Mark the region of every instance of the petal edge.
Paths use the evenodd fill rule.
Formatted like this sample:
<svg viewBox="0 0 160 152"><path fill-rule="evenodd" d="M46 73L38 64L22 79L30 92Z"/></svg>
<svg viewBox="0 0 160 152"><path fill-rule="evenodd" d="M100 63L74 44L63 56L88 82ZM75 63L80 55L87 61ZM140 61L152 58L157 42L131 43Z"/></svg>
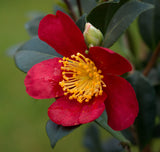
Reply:
<svg viewBox="0 0 160 152"><path fill-rule="evenodd" d="M118 54L107 48L99 47L91 47L89 51L89 58L91 58L99 69L101 69L103 73L115 74L116 75L121 75L132 70L132 67L128 60L125 59L125 58Z"/></svg>
<svg viewBox="0 0 160 152"><path fill-rule="evenodd" d="M136 98L136 94L135 94L134 90L128 81L127 82L124 78L117 76L109 75L105 75L105 80L104 80L107 86L105 89L105 93L106 91L108 95L108 97L105 102L106 109L108 117L108 123L111 128L119 131L127 128L133 124L138 114L139 110L138 102Z"/></svg>
<svg viewBox="0 0 160 152"><path fill-rule="evenodd" d="M46 16L41 20L39 25L38 34L39 38L47 43L54 48L57 52L66 57L68 57L78 52L84 54L84 52L87 48L86 44L85 43L83 35L80 30L69 16L62 12L58 11L57 11L56 15L50 14Z"/></svg>
<svg viewBox="0 0 160 152"><path fill-rule="evenodd" d="M48 115L52 121L56 123L57 124L65 126L73 126L90 122L98 118L103 112L105 108L104 101L106 99L107 95L104 93L103 95L96 98L95 98L87 103L79 103L75 100L69 100L67 96L64 96L59 98L49 107L48 111Z"/></svg>
<svg viewBox="0 0 160 152"><path fill-rule="evenodd" d="M43 99L52 98L60 96L64 95L63 94L62 88L60 87L59 82L62 78L61 69L60 70L61 64L59 61L61 58L53 58L55 59L51 59L43 61L33 66L28 72L26 77L24 81L26 88L26 92L31 96L34 98L39 99Z"/></svg>

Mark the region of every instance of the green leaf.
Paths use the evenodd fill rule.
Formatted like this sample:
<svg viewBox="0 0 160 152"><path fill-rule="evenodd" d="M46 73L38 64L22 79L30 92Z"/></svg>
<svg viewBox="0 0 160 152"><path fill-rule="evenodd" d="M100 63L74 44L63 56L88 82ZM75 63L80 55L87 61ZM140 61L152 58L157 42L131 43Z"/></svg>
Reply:
<svg viewBox="0 0 160 152"><path fill-rule="evenodd" d="M157 86L155 85L160 85L160 65L157 65L157 67L152 68L150 72L147 77L152 85Z"/></svg>
<svg viewBox="0 0 160 152"><path fill-rule="evenodd" d="M83 13L87 13L88 14L97 4L96 0L80 0L82 11ZM73 8L77 8L74 10L78 10L77 5L77 4L76 0L70 0L71 5L72 3Z"/></svg>
<svg viewBox="0 0 160 152"><path fill-rule="evenodd" d="M88 14L94 7L96 7L97 4L95 0L81 0L81 3L83 12Z"/></svg>
<svg viewBox="0 0 160 152"><path fill-rule="evenodd" d="M147 4L149 3L144 3L137 1L130 1L126 3L119 8L114 15L108 25L104 39L103 46L106 47L111 47L115 41L119 40L118 39L121 35L128 27L138 15L139 15L143 12L149 9L153 8L153 5Z"/></svg>
<svg viewBox="0 0 160 152"><path fill-rule="evenodd" d="M28 33L31 37L38 35L38 30L39 24L42 19L44 16L40 16L36 17L30 21L25 24L25 27Z"/></svg>
<svg viewBox="0 0 160 152"><path fill-rule="evenodd" d="M104 142L103 142L102 146L103 152L124 152L124 150L122 146L119 142L120 141L114 138L112 138L108 140Z"/></svg>
<svg viewBox="0 0 160 152"><path fill-rule="evenodd" d="M160 124L159 124L155 126L153 136L155 138L160 138Z"/></svg>
<svg viewBox="0 0 160 152"><path fill-rule="evenodd" d="M134 145L136 144L135 137L134 139L133 134L130 129L131 128L127 128L127 129L121 131L121 132L125 137L127 139Z"/></svg>
<svg viewBox="0 0 160 152"><path fill-rule="evenodd" d="M56 124L50 120L49 119L46 125L46 131L49 138L50 139L51 147L54 148L57 142L65 136L66 136L71 133L74 129L78 128L79 126L70 127L66 127L59 125Z"/></svg>
<svg viewBox="0 0 160 152"><path fill-rule="evenodd" d="M124 143L129 144L129 141L124 137L120 131L116 131L111 128L107 123L107 115L105 110L102 115L97 119L94 121L97 123L103 128L109 132L110 134L121 142Z"/></svg>
<svg viewBox="0 0 160 152"><path fill-rule="evenodd" d="M106 2L101 4L96 7L88 14L87 18L87 22L89 22L94 25L94 26L100 30L101 30L102 33L105 34L107 27L111 19L116 11L123 3L123 2L120 3L116 2L112 1L114 2ZM125 0L121 0L123 1Z"/></svg>
<svg viewBox="0 0 160 152"><path fill-rule="evenodd" d="M24 43L20 43L18 44L17 44L13 46L12 46L6 50L6 51L8 55L8 56L13 57L14 57L15 54L23 44Z"/></svg>
<svg viewBox="0 0 160 152"><path fill-rule="evenodd" d="M155 87L156 93L156 113L160 120L160 85L156 85Z"/></svg>
<svg viewBox="0 0 160 152"><path fill-rule="evenodd" d="M140 147L142 149L151 141L155 124L156 110L155 101L156 103L156 98L155 91L153 87L145 77L139 72L135 72L135 73L130 76L129 76L127 80L130 82L134 89L136 93L137 98L139 103L139 114L136 120L136 130L137 130Z"/></svg>
<svg viewBox="0 0 160 152"><path fill-rule="evenodd" d="M160 23L160 1L158 0L142 0L143 2L147 2L154 5L154 8L145 12L140 15L138 22L140 33L144 41L152 51L153 50L155 49L157 45L160 40L160 29L159 31Z"/></svg>
<svg viewBox="0 0 160 152"><path fill-rule="evenodd" d="M85 14L79 18L76 23L77 27L78 26L82 33L84 32L86 21L87 23L86 18L86 14Z"/></svg>
<svg viewBox="0 0 160 152"><path fill-rule="evenodd" d="M57 53L54 49L44 42L39 39L38 37L35 37L33 38L25 43L26 44L22 45L16 53L15 56L15 62L18 68L24 72L28 72L29 69L34 65L42 61L56 57L62 57L61 55Z"/></svg>
<svg viewBox="0 0 160 152"><path fill-rule="evenodd" d="M95 124L91 124L87 129L84 136L84 140L83 142L85 147L91 152L102 152L102 150L100 138L100 134L99 130Z"/></svg>
<svg viewBox="0 0 160 152"><path fill-rule="evenodd" d="M112 138L108 140L108 139L102 142L100 136L101 138L99 129L93 122L86 130L84 137L84 146L91 152L120 152L124 151L124 150L121 144L120 145L120 141L114 138Z"/></svg>

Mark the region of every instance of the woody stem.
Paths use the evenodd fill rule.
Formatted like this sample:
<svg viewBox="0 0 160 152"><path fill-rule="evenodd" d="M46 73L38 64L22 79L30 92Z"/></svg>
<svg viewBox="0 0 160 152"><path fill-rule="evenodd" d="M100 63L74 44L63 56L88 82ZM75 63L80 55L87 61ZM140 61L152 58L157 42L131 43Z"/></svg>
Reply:
<svg viewBox="0 0 160 152"><path fill-rule="evenodd" d="M160 41L157 46L152 55L152 56L144 70L143 73L144 76L147 76L152 68L156 62L156 61L159 56L160 50Z"/></svg>
<svg viewBox="0 0 160 152"><path fill-rule="evenodd" d="M71 4L69 0L63 0L64 2L67 6L70 12L70 14L74 21L78 20L77 19L77 17L75 13Z"/></svg>
<svg viewBox="0 0 160 152"><path fill-rule="evenodd" d="M82 11L81 0L77 0L77 2L79 13L80 17L82 15Z"/></svg>

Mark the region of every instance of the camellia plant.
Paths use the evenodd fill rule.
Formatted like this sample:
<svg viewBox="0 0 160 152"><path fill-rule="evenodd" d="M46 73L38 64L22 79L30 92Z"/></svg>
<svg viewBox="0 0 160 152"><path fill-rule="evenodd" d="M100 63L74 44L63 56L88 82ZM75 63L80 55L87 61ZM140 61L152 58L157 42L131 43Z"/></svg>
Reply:
<svg viewBox="0 0 160 152"><path fill-rule="evenodd" d="M116 151L125 151L130 152L133 145L139 147L139 150L145 152L152 151L151 144L152 139L159 137L159 114L158 109L160 100L158 94L160 81L159 74L159 64L158 60L160 49L160 32L158 27L160 20L160 1L156 0L150 3L146 0L141 1L135 0L110 0L106 1L86 0L65 0L57 3L56 7L54 8L55 12L47 15L43 14L38 15L26 24L26 28L32 38L25 43L18 45L14 50L14 56L15 62L18 68L27 74L24 81L27 93L32 97L36 99L53 99L53 103L48 109L48 115L50 120L47 123L46 130L53 149L58 140L67 135L80 126L87 123L94 122L110 133L116 140L113 147L105 146L105 149L96 143L91 142L95 139L89 138L90 142L95 146L86 146L91 151L103 152L106 151L115 151L114 147L121 145ZM135 37L129 26L137 17L138 28L143 39L149 51L144 51L144 48L139 49L135 46L140 42L134 40ZM98 134L95 126L91 126L90 131L87 132L91 138L93 134ZM99 139L97 135L92 138ZM143 59L139 56L143 54Z"/></svg>

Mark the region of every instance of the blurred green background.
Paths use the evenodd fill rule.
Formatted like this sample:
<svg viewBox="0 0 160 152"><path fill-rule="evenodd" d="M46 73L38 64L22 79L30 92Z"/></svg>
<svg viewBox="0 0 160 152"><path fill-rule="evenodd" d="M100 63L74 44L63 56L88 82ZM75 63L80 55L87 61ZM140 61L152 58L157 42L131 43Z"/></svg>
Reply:
<svg viewBox="0 0 160 152"><path fill-rule="evenodd" d="M17 69L14 63L13 59L7 56L6 50L11 46L20 42L24 42L30 38L25 30L24 25L29 19L26 15L31 11L40 11L46 13L52 13L53 6L54 0L15 0L0 0L0 152L43 152L47 152L52 151L49 141L45 131L45 126L48 119L47 112L48 107L52 104L52 100L36 100L28 96L26 92L25 93L24 80L25 74ZM59 141L54 150L56 152L60 152L64 151L69 152L80 152L86 151L82 145L82 138L84 131L85 125L76 130L71 134L60 141Z"/></svg>

